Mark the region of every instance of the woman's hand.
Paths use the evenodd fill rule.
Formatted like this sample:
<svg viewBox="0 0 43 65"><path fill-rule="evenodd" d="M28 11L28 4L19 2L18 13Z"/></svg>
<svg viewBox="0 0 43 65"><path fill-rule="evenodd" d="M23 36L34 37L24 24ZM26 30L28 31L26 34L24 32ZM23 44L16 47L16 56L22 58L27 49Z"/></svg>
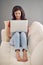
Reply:
<svg viewBox="0 0 43 65"><path fill-rule="evenodd" d="M27 34L29 31L29 24L27 27Z"/></svg>
<svg viewBox="0 0 43 65"><path fill-rule="evenodd" d="M11 38L11 34L10 33L8 37Z"/></svg>
<svg viewBox="0 0 43 65"><path fill-rule="evenodd" d="M29 30L29 24L27 27L27 31L26 35L28 36Z"/></svg>

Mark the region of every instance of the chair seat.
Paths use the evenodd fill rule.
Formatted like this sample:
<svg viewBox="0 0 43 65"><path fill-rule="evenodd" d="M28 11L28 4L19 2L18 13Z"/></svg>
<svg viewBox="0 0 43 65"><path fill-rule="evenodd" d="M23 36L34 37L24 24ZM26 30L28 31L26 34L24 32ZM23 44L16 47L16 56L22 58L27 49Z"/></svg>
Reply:
<svg viewBox="0 0 43 65"><path fill-rule="evenodd" d="M2 44L0 48L0 54L1 52L0 56L1 60L0 58L0 65L25 65L23 64L27 65L30 65L30 54L31 53L27 52L28 58L29 60L26 62L18 62L15 55L15 51L14 47L9 45L9 42L6 42L2 43ZM22 55L22 52L19 53Z"/></svg>

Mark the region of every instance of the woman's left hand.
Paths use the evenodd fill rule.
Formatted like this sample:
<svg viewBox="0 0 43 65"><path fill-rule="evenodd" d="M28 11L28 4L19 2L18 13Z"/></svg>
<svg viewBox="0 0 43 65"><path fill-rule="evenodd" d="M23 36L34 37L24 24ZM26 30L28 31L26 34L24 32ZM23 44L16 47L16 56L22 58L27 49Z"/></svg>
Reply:
<svg viewBox="0 0 43 65"><path fill-rule="evenodd" d="M29 24L27 27L27 34L29 31Z"/></svg>

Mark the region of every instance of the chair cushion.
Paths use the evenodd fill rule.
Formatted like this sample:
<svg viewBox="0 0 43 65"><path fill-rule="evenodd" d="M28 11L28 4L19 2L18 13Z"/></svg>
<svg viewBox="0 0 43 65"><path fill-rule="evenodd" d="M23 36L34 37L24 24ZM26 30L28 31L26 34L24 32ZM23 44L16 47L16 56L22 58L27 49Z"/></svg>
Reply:
<svg viewBox="0 0 43 65"><path fill-rule="evenodd" d="M10 46L9 42L3 42L5 43L1 43L0 52L0 65L25 65L23 64L28 65L30 65L30 56L29 52L27 52L28 58L29 60L26 62L18 62L15 55L15 50L14 46ZM22 52L19 53L22 54Z"/></svg>
<svg viewBox="0 0 43 65"><path fill-rule="evenodd" d="M31 61L32 65L43 65L43 40L40 42L39 43L35 48L34 51L31 56Z"/></svg>
<svg viewBox="0 0 43 65"><path fill-rule="evenodd" d="M33 22L30 28L30 30L29 35L30 33L29 40L29 49L31 53L34 49L39 43L39 42L43 40L43 25L40 23L36 21L34 22Z"/></svg>

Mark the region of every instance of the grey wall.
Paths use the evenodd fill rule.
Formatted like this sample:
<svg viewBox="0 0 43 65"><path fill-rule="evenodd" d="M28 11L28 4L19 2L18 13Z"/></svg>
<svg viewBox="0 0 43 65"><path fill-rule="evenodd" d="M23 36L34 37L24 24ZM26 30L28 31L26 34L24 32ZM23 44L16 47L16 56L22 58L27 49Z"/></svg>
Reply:
<svg viewBox="0 0 43 65"><path fill-rule="evenodd" d="M12 18L11 14L12 16L12 10L13 6L18 5L22 6L25 11L26 15L26 17L29 21L30 24L34 21L36 20L42 23L43 25L43 0L0 0L0 41L1 39L1 31L4 27L4 25L3 21L11 19Z"/></svg>

